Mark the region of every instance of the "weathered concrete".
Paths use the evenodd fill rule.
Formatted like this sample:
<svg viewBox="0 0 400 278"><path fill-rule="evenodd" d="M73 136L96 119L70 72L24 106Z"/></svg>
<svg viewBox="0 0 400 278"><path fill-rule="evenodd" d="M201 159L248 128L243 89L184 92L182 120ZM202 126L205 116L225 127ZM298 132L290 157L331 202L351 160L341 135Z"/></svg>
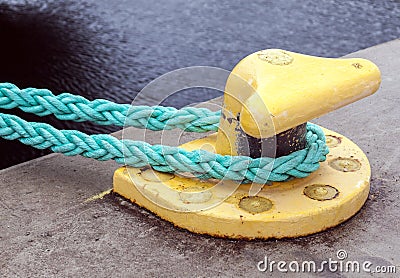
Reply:
<svg viewBox="0 0 400 278"><path fill-rule="evenodd" d="M345 135L356 142L368 155L372 168L372 187L370 197L363 209L355 217L335 228L312 236L296 239L261 241L242 241L219 239L193 234L177 228L142 209L132 205L114 195L108 195L103 199L85 202L90 197L112 187L112 174L118 166L112 162L99 162L79 157L66 157L59 155L51 155L0 171L0 277L18 277L47 276L70 277L94 276L98 277L181 276L207 277L214 276L242 276L261 277L269 274L257 272L256 264L267 255L273 260L314 260L318 262L329 258L336 259L336 251L343 248L348 252L350 260L369 260L375 265L397 265L397 272L400 272L400 225L398 220L400 191L399 182L400 147L397 142L400 135L399 119L400 91L400 39L355 53L348 56L369 58L381 68L383 81L380 91L375 95L313 121ZM325 277L346 277L354 275L325 273ZM154 133L146 133L147 142L154 142ZM130 130L129 134L140 138L139 133ZM165 140L178 137L170 134ZM393 273L384 277L396 277ZM307 278L311 274L302 274Z"/></svg>

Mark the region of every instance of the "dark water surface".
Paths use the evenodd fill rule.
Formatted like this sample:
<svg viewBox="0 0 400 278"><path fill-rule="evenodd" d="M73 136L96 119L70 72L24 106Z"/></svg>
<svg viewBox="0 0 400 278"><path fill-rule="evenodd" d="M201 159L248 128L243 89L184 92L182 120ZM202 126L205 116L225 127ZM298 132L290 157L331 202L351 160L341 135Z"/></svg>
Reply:
<svg viewBox="0 0 400 278"><path fill-rule="evenodd" d="M160 1L149 0L127 1L0 1L0 82L12 82L23 88L29 86L49 89L56 93L67 91L90 98L104 98L122 103L130 103L136 94L151 80L169 71L183 67L205 65L219 67L229 70L243 57L257 50L268 48L281 48L296 52L329 57L338 57L354 51L400 37L400 1L387 0L375 1L371 0L349 1L330 0L234 1L190 1L182 0ZM37 157L47 152L34 150L19 143L0 139L0 169ZM0 112L17 114L30 121L45 121L59 128L78 129L89 133L110 132L119 128L98 126L88 123L60 122L52 117L40 118L17 111L4 111ZM167 99L163 104L178 107L219 96L220 92L209 90L186 90ZM158 98L156 91L153 96L148 96L150 105L153 98Z"/></svg>

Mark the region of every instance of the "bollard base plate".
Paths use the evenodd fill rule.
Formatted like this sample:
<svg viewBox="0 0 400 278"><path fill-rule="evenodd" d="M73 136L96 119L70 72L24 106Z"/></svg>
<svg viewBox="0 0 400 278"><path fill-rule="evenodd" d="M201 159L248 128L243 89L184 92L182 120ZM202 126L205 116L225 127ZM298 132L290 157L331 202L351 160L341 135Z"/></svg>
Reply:
<svg viewBox="0 0 400 278"><path fill-rule="evenodd" d="M161 173L153 170L149 167L139 169L125 166L118 169L114 175L114 192L147 209L177 226L198 234L208 234L212 236L243 239L259 239L297 237L322 231L340 224L358 212L366 201L369 192L370 166L367 157L358 146L342 135L323 128L327 138L327 143L330 149L327 159L316 172L312 173L309 177L285 182L275 182L270 185L244 184L237 184L233 182L212 180L204 181L188 176ZM215 148L216 133L207 137L184 144L182 148L190 150L203 148L212 152Z"/></svg>

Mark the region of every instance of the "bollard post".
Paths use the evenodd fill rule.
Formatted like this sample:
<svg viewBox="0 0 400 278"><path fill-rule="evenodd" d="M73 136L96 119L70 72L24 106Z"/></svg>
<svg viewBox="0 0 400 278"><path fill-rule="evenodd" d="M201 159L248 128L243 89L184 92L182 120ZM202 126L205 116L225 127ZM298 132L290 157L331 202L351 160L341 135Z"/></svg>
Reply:
<svg viewBox="0 0 400 278"><path fill-rule="evenodd" d="M253 239L296 237L323 231L348 219L361 209L368 196L369 191L370 169L368 159L359 147L344 136L333 131L323 128L330 151L325 162L320 163L320 168L307 177L264 185L255 196L249 194L252 184L239 184L234 182L210 180L204 181L188 176L160 173L147 167L143 168L122 167L114 173L114 192L151 211L178 226L193 232L221 237ZM202 148L225 155L232 155L281 157L304 148L306 144L306 122L374 93L380 86L380 71L372 62L362 59L338 59L314 57L271 48L251 54L238 63L227 80L222 113L218 133L181 145L183 149L192 150Z"/></svg>
<svg viewBox="0 0 400 278"><path fill-rule="evenodd" d="M224 102L217 140L217 152L222 154L241 155L249 155L253 157L277 155L277 157L289 154L305 147L305 122L325 114L374 93L378 89L380 82L380 74L378 68L372 63L364 59L335 59L315 57L276 49L268 49L251 54L237 64L227 82L224 97ZM240 85L241 80L250 84L250 88Z"/></svg>

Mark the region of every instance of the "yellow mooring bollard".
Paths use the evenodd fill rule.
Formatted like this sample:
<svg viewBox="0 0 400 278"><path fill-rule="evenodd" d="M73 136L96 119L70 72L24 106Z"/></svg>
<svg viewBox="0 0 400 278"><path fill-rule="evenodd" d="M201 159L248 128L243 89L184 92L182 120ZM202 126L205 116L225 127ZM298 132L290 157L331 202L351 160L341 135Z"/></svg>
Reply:
<svg viewBox="0 0 400 278"><path fill-rule="evenodd" d="M358 146L342 135L324 128L330 153L317 171L304 178L264 185L238 184L228 181L209 180L204 181L188 176L169 174L157 172L148 167L142 168L122 167L114 173L114 192L151 211L178 226L197 233L221 237L254 239L296 237L318 232L337 225L353 216L362 206L369 195L370 166L367 158ZM283 156L305 147L306 122L310 120L374 93L380 85L380 71L372 62L362 59L337 59L314 57L276 49L268 49L251 54L238 63L229 76L225 89L223 109L218 132L204 138L181 145L186 150L203 149L229 155L247 155L252 157L269 156Z"/></svg>

